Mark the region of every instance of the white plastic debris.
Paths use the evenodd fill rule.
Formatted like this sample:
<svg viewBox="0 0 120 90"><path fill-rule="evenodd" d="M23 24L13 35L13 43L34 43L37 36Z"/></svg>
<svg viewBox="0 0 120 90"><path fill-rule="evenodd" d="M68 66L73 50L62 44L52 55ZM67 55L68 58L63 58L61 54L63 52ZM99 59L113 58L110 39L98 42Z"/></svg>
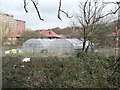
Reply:
<svg viewBox="0 0 120 90"><path fill-rule="evenodd" d="M21 61L24 62L30 62L30 58L25 58Z"/></svg>
<svg viewBox="0 0 120 90"><path fill-rule="evenodd" d="M24 67L24 65L21 65L21 67Z"/></svg>
<svg viewBox="0 0 120 90"><path fill-rule="evenodd" d="M5 54L9 54L11 52L9 51L5 51Z"/></svg>
<svg viewBox="0 0 120 90"><path fill-rule="evenodd" d="M22 51L18 51L18 53L24 53Z"/></svg>
<svg viewBox="0 0 120 90"><path fill-rule="evenodd" d="M14 65L13 68L16 68L17 66L18 65Z"/></svg>
<svg viewBox="0 0 120 90"><path fill-rule="evenodd" d="M13 49L5 51L5 54L16 54L17 52L17 50L16 49Z"/></svg>
<svg viewBox="0 0 120 90"><path fill-rule="evenodd" d="M93 52L97 53L99 51L97 49Z"/></svg>
<svg viewBox="0 0 120 90"><path fill-rule="evenodd" d="M3 52L6 54L14 54L21 53L22 54L23 53L21 49L13 49L9 50Z"/></svg>

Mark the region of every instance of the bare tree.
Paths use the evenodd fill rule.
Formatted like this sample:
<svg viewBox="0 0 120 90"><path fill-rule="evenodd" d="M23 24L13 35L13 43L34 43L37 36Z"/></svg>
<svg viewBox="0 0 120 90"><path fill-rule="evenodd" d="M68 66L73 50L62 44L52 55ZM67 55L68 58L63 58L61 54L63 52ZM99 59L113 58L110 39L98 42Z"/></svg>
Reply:
<svg viewBox="0 0 120 90"><path fill-rule="evenodd" d="M91 44L92 46L92 43L95 37L96 37L95 34L95 30L97 29L96 26L97 24L101 23L101 21L105 20L106 17L112 15L112 14L116 14L118 10L120 7L118 7L115 11L105 12L106 3L102 2L104 1L100 2L93 0L87 0L84 2L80 2L79 7L79 9L80 13L77 13L75 16L76 19L78 24L80 24L80 25L83 29L83 47L82 51L85 52L83 51L87 51L88 48ZM86 44L86 41L89 40L90 42L88 46L86 47L85 48Z"/></svg>
<svg viewBox="0 0 120 90"><path fill-rule="evenodd" d="M103 19L110 15L114 14L118 13L116 12L120 9L120 5L116 10L112 11L112 9L110 12L106 13L105 14L104 9L107 3L108 4L118 4L118 2L104 2L102 1L100 5L99 2L96 0L86 0L83 4L82 1L79 5L79 8L81 13L76 15L76 18L79 24L81 24L83 29L83 51L84 51L88 50L85 48L86 42L88 38L88 36L91 41L91 43L94 41L92 41L95 36L94 32L96 24L97 24ZM59 4L58 11L57 15L58 19L62 20L61 17L61 15L59 14L63 13L69 18L73 17L72 16L70 17L68 13L63 10L62 11L61 5L62 7L62 0L59 0ZM41 18L41 14L37 6L38 4L38 0L28 0L32 2L36 10L40 20L45 21L43 20L45 19ZM27 14L28 11L26 7L26 6L30 3L25 1L27 0L24 0L24 8ZM87 48L88 48L90 44L89 44Z"/></svg>

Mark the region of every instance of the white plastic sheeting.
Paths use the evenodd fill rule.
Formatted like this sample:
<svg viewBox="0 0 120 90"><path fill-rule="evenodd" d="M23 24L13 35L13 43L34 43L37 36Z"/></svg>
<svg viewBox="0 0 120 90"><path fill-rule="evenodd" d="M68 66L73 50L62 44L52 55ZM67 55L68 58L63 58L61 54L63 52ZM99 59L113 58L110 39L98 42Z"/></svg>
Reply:
<svg viewBox="0 0 120 90"><path fill-rule="evenodd" d="M48 49L48 52L51 53L71 53L81 51L83 46L83 41L78 39L57 39L52 42L51 43ZM86 46L84 47L87 47L89 43L89 41L86 41ZM90 48L89 49L90 51Z"/></svg>
<svg viewBox="0 0 120 90"><path fill-rule="evenodd" d="M24 52L32 52L39 53L43 52L54 53L72 53L78 51L80 51L81 50L83 45L83 41L78 39L31 39L27 40L27 41L23 43L22 50ZM89 42L87 40L86 45L87 48Z"/></svg>
<svg viewBox="0 0 120 90"><path fill-rule="evenodd" d="M25 52L35 52L36 53L47 52L48 48L48 47L53 40L47 39L31 39L27 40L27 41L23 43L22 47L22 51Z"/></svg>
<svg viewBox="0 0 120 90"><path fill-rule="evenodd" d="M48 52L51 53L72 53L74 51L74 47L72 43L68 40L64 39L57 39L53 41L50 45L48 49Z"/></svg>
<svg viewBox="0 0 120 90"><path fill-rule="evenodd" d="M81 40L77 39L65 39L71 42L73 45L75 50L76 49L81 49L83 45L83 42Z"/></svg>
<svg viewBox="0 0 120 90"><path fill-rule="evenodd" d="M48 49L48 48L52 41L56 40L54 39L36 39L40 41L38 42L41 42L42 46L43 44L44 49Z"/></svg>

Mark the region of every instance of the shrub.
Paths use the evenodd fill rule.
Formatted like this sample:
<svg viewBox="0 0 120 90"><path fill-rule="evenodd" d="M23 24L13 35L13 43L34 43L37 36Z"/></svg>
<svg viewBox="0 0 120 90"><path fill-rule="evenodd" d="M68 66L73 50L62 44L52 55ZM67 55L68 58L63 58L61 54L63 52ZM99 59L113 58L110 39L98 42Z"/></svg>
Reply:
<svg viewBox="0 0 120 90"><path fill-rule="evenodd" d="M8 87L10 88L15 87L13 88L29 87L33 88L35 87L39 87L58 88L66 88L71 87L76 88L87 87L91 88L92 87L99 87L97 88L106 87L116 87L112 84L114 83L109 83L108 76L110 76L111 72L111 70L104 68L100 60L97 56L84 55L78 58L76 57L70 56L72 57L58 57L54 56L42 57L31 57L31 61L26 63L21 61L24 57L25 56L19 55L10 55L8 56L4 56L2 60L3 62L3 87Z"/></svg>

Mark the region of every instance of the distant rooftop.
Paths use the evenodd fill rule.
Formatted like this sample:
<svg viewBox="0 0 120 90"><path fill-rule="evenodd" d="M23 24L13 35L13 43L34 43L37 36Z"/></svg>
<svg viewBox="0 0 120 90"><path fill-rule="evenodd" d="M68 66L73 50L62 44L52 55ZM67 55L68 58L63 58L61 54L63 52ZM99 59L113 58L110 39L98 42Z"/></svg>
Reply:
<svg viewBox="0 0 120 90"><path fill-rule="evenodd" d="M15 32L11 32L5 35L5 37L21 37L22 35L23 34L16 31Z"/></svg>
<svg viewBox="0 0 120 90"><path fill-rule="evenodd" d="M54 38L61 38L61 36L55 33L55 32L50 29L46 30L38 30L36 31L40 33L40 34L45 36L49 38L51 37Z"/></svg>

